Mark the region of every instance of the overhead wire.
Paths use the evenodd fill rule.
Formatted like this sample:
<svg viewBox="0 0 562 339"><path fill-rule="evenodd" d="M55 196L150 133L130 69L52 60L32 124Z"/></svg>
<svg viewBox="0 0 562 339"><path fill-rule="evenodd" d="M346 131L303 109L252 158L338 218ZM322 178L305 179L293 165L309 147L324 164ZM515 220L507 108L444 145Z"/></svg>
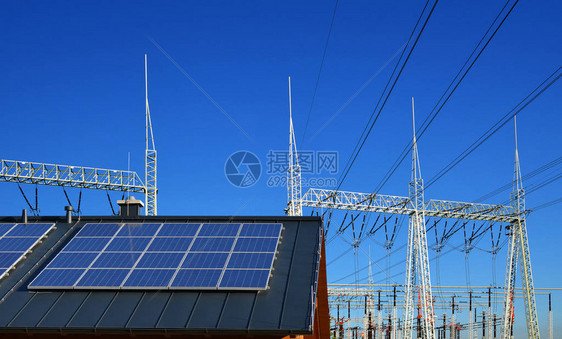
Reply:
<svg viewBox="0 0 562 339"><path fill-rule="evenodd" d="M559 198L552 200L534 207L535 208L531 208L532 211L536 211L541 209L549 207L562 202L562 197L559 197Z"/></svg>
<svg viewBox="0 0 562 339"><path fill-rule="evenodd" d="M319 69L316 81L310 106L301 141L301 146L304 142L304 141L309 123L310 118L314 103L323 67L326 55L331 34L334 22L336 15L339 0L336 0L331 20L330 24L327 38L325 44Z"/></svg>
<svg viewBox="0 0 562 339"><path fill-rule="evenodd" d="M403 49L401 54L381 94L375 108L371 114L367 123L360 137L355 146L353 151L344 168L344 171L338 181L338 185L336 189L337 192L345 180L358 155L365 143L380 115L397 82L405 67L425 28L439 0L435 0L416 37L415 38L411 47L406 55L407 48ZM427 0L427 1L414 27L406 45L408 46L413 38L431 0ZM401 62L405 54L406 56L402 65ZM396 77L393 76L399 68Z"/></svg>
<svg viewBox="0 0 562 339"><path fill-rule="evenodd" d="M539 167L532 171L522 176L522 181L526 181L544 172L553 168L562 163L562 155L552 161ZM476 199L472 202L478 203L486 200L513 187L513 181L510 182L488 193L487 193Z"/></svg>
<svg viewBox="0 0 562 339"><path fill-rule="evenodd" d="M510 121L519 113L524 109L558 80L562 77L562 67L560 67L551 74L539 85L510 111L506 114L497 122L460 154L431 178L425 186L425 189L429 188L433 184L451 170L475 150Z"/></svg>
<svg viewBox="0 0 562 339"><path fill-rule="evenodd" d="M440 112L466 76L498 31L513 10L518 1L516 0L506 13L485 43L482 43L506 9L511 0L508 0L504 6L500 11L488 29L465 62L435 105L430 113L423 122L420 128L420 132L416 136L416 143L424 134L428 128ZM376 195L384 186L392 176L411 150L414 138L412 138L404 148L389 170L388 170L374 190ZM476 57L471 61L476 52ZM480 51L477 52L480 47Z"/></svg>

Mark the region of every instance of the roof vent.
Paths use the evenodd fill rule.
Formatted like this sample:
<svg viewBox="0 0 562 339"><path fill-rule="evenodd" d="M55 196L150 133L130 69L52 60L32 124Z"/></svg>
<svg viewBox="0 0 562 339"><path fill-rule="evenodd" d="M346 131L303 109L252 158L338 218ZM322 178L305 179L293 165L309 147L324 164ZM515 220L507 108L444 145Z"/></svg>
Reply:
<svg viewBox="0 0 562 339"><path fill-rule="evenodd" d="M141 200L137 200L134 196L130 196L123 200L118 200L117 203L120 207L119 211L119 215L122 216L137 216L141 215L141 210L144 205L142 201Z"/></svg>

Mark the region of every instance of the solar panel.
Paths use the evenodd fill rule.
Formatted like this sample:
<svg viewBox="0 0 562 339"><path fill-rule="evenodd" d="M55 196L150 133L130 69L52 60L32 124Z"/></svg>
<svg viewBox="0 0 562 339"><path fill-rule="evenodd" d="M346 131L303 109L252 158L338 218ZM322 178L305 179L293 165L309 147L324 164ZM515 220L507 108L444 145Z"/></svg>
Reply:
<svg viewBox="0 0 562 339"><path fill-rule="evenodd" d="M4 223L0 225L0 279L7 275L7 274L18 262L22 260L41 239L45 237L50 230L54 228L54 224L8 224Z"/></svg>
<svg viewBox="0 0 562 339"><path fill-rule="evenodd" d="M282 228L282 224L196 223L164 223L138 224L134 223L118 224L91 223L83 226L75 236L39 274L29 285L30 289L227 289L246 289L259 290L267 287Z"/></svg>

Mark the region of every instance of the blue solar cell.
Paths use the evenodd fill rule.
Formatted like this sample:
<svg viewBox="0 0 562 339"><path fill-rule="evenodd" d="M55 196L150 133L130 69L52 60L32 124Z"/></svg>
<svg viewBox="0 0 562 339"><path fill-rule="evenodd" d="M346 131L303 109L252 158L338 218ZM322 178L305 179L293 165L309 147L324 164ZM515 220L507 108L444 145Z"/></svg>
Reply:
<svg viewBox="0 0 562 339"><path fill-rule="evenodd" d="M188 250L193 238L189 237L177 238L160 238L156 237L151 244L147 250L148 251L161 251L172 252L179 251L184 252Z"/></svg>
<svg viewBox="0 0 562 339"><path fill-rule="evenodd" d="M132 268L139 257L140 257L141 253L132 253L102 253L92 266L96 268Z"/></svg>
<svg viewBox="0 0 562 339"><path fill-rule="evenodd" d="M195 239L190 251L201 251L222 252L230 252L235 239L236 238L199 238L199 237Z"/></svg>
<svg viewBox="0 0 562 339"><path fill-rule="evenodd" d="M220 287L244 288L263 288L267 287L267 283L269 275L269 270L229 270L225 270L225 271L220 284Z"/></svg>
<svg viewBox="0 0 562 339"><path fill-rule="evenodd" d="M1 223L0 226L0 236L4 235L5 234L16 225L14 224L9 224Z"/></svg>
<svg viewBox="0 0 562 339"><path fill-rule="evenodd" d="M199 228L200 224L163 224L157 236L173 236L177 237L194 236Z"/></svg>
<svg viewBox="0 0 562 339"><path fill-rule="evenodd" d="M123 286L134 287L167 287L175 272L175 270L171 269L151 269L149 270L145 269L134 269L131 274Z"/></svg>
<svg viewBox="0 0 562 339"><path fill-rule="evenodd" d="M23 254L23 252L19 252L3 253L0 252L0 268L8 268L12 266Z"/></svg>
<svg viewBox="0 0 562 339"><path fill-rule="evenodd" d="M184 253L173 253L160 252L156 253L145 253L140 260L136 267L139 268L177 268L180 264L184 256Z"/></svg>
<svg viewBox="0 0 562 339"><path fill-rule="evenodd" d="M171 285L173 287L216 287L221 274L222 270L212 270L190 269L180 269L178 272Z"/></svg>
<svg viewBox="0 0 562 339"><path fill-rule="evenodd" d="M115 237L109 244L105 250L111 252L111 251L122 252L143 252L150 242L151 238L147 237L121 237L119 238Z"/></svg>
<svg viewBox="0 0 562 339"><path fill-rule="evenodd" d="M240 234L241 237L249 236L264 237L278 237L281 229L281 224L243 224Z"/></svg>
<svg viewBox="0 0 562 339"><path fill-rule="evenodd" d="M117 236L153 236L158 230L161 224L135 224L129 223L131 224L125 224L118 233Z"/></svg>
<svg viewBox="0 0 562 339"><path fill-rule="evenodd" d="M123 281L126 277L130 270L126 269L89 269L80 280L76 286L101 287L113 287L120 286Z"/></svg>
<svg viewBox="0 0 562 339"><path fill-rule="evenodd" d="M32 282L29 286L31 287L36 286L42 287L73 286L77 280L78 280L85 270L81 269L44 269Z"/></svg>
<svg viewBox="0 0 562 339"><path fill-rule="evenodd" d="M44 235L54 224L18 224L7 233L6 236L28 236L39 237Z"/></svg>
<svg viewBox="0 0 562 339"><path fill-rule="evenodd" d="M21 237L11 237L9 238L5 237L0 240L0 251L8 251L25 252L38 240L37 238Z"/></svg>
<svg viewBox="0 0 562 339"><path fill-rule="evenodd" d="M0 276L1 276L9 270L7 269L0 269Z"/></svg>
<svg viewBox="0 0 562 339"><path fill-rule="evenodd" d="M185 260L182 264L182 268L218 268L222 269L224 266L228 257L229 253L215 253L210 252L210 253L188 253Z"/></svg>
<svg viewBox="0 0 562 339"><path fill-rule="evenodd" d="M197 236L236 236L240 227L240 224L234 224L227 223L223 224L203 224Z"/></svg>
<svg viewBox="0 0 562 339"><path fill-rule="evenodd" d="M91 252L98 252L102 250L110 240L112 238L102 237L104 238L96 237L98 238L90 237L82 237L78 238L75 238L70 241L62 251L68 251Z"/></svg>
<svg viewBox="0 0 562 339"><path fill-rule="evenodd" d="M75 237L90 237L101 236L112 237L119 229L119 224L85 224Z"/></svg>
<svg viewBox="0 0 562 339"><path fill-rule="evenodd" d="M168 288L215 288L219 283L222 288L238 288L261 289L266 287L282 224L175 224L127 224L120 228L118 224L87 224L80 231L51 262L29 287L92 288L97 287L118 288L122 286L130 288L141 287ZM4 259L7 263L15 259L2 257L2 250L15 251L19 255L23 254L36 239L21 237L0 237L0 266ZM67 271L71 273L69 278L60 275Z"/></svg>
<svg viewBox="0 0 562 339"><path fill-rule="evenodd" d="M237 242L234 249L235 252L275 252L277 246L278 238L253 238L247 237L249 238L238 238Z"/></svg>
<svg viewBox="0 0 562 339"><path fill-rule="evenodd" d="M96 258L98 254L96 253L70 253L60 252L55 258L48 266L48 268L88 268L91 264Z"/></svg>
<svg viewBox="0 0 562 339"><path fill-rule="evenodd" d="M270 269L272 264L274 253L232 253L227 268L249 268Z"/></svg>

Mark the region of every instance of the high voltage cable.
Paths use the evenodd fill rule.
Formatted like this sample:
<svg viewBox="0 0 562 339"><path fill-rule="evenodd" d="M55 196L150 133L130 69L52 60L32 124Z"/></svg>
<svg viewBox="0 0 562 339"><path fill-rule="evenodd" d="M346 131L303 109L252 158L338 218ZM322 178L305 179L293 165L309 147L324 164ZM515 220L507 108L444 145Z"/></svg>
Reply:
<svg viewBox="0 0 562 339"><path fill-rule="evenodd" d="M530 194L562 178L562 173L557 173L557 174L529 187L526 191L526 194ZM562 196L560 198L547 202L536 207L531 210L536 210L548 207L556 204L562 202ZM331 283L336 283L352 276L359 272L363 271L369 267L365 266L357 271L336 280ZM452 248L446 252L441 252L439 256L440 258L454 250L463 251L458 249L464 245L464 243L458 246L448 245ZM390 268L392 268L403 264L406 260L401 260L393 264ZM404 248L406 244L404 244L391 252L394 253ZM377 260L376 262L381 261L387 257L385 256ZM434 261L437 257L437 256L430 259L430 261ZM482 233L476 238L481 238ZM381 272L377 273L374 273L375 276L381 273ZM397 273L400 274L406 272L404 271ZM336 259L340 259L343 255ZM364 278L359 281L365 280ZM336 260L332 260L331 264L332 262ZM392 276L393 278L396 274Z"/></svg>
<svg viewBox="0 0 562 339"><path fill-rule="evenodd" d="M406 49L403 50L398 61L395 66L383 91L373 111L370 116L368 121L349 159L344 168L344 172L340 177L336 192L341 186L341 185L347 176L357 157L380 115L397 82L405 67L427 24L439 0L435 0L435 1L424 22L401 66L400 63L406 52ZM408 46L420 23L429 4L430 0L428 0L425 5L414 27L406 45ZM400 68L397 75L393 80L394 75L400 65Z"/></svg>
<svg viewBox="0 0 562 339"><path fill-rule="evenodd" d="M528 95L510 111L491 127L465 150L442 169L433 177L429 181L425 188L426 189L429 187L463 160L500 129L504 126L516 115L524 109L559 79L562 77L562 67L560 67L550 75Z"/></svg>
<svg viewBox="0 0 562 339"><path fill-rule="evenodd" d="M555 199L537 206L533 208L531 208L532 211L536 211L541 209L546 208L551 206L562 202L562 197Z"/></svg>
<svg viewBox="0 0 562 339"><path fill-rule="evenodd" d="M483 42L506 9L511 0L508 0L472 52L459 71L453 79L430 113L423 122L420 128L420 133L416 135L417 143L429 126L431 124L471 69L498 31L510 14L519 0L516 0L512 5L484 44ZM381 190L403 161L411 149L413 137L403 150L397 159L386 173L375 189L376 195ZM471 60L476 52L476 55L472 61ZM476 51L480 48L479 52Z"/></svg>
<svg viewBox="0 0 562 339"><path fill-rule="evenodd" d="M553 183L562 178L562 172L559 172L554 175L543 180L543 181L529 185L525 190L525 195L528 195ZM511 200L506 200L501 203L501 205L505 205L511 202Z"/></svg>
<svg viewBox="0 0 562 339"><path fill-rule="evenodd" d="M328 35L326 40L322 57L318 74L309 110L301 141L301 146L304 141L311 114L313 107L318 86L326 54L331 33L333 27L334 21L336 14L339 0L336 0L331 21L329 28Z"/></svg>
<svg viewBox="0 0 562 339"><path fill-rule="evenodd" d="M542 166L523 176L521 180L525 181L550 169L562 163L562 156ZM513 187L513 183L511 180L510 182L484 195L473 201L476 203L484 201L496 195L509 189Z"/></svg>

